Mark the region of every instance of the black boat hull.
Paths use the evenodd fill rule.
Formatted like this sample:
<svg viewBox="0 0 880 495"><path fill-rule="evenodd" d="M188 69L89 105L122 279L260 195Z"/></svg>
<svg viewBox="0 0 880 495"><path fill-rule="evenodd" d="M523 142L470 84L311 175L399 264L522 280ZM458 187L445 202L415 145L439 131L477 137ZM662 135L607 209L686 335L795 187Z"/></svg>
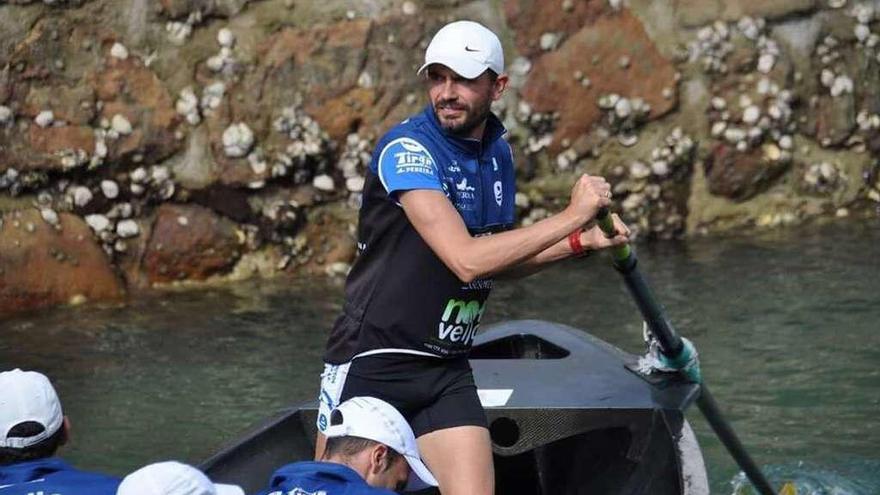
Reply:
<svg viewBox="0 0 880 495"><path fill-rule="evenodd" d="M701 495L709 492L701 452L683 414L686 408L696 399L698 386L667 377L646 378L630 370L637 359L581 331L541 321L516 321L496 325L479 335L470 359L490 425L496 472L496 494L604 494ZM264 487L271 473L286 462L311 459L316 431L316 403L284 410L229 445L200 465L214 480L239 484L251 493Z"/></svg>

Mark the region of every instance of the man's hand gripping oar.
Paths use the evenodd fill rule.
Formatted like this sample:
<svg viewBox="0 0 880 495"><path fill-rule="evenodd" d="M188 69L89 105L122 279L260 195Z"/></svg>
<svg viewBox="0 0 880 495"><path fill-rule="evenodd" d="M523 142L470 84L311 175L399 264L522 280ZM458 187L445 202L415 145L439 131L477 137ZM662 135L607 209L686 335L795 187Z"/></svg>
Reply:
<svg viewBox="0 0 880 495"><path fill-rule="evenodd" d="M669 322L661 306L654 298L653 294L637 268L637 257L629 244L611 247L614 265L623 278L629 290L641 312L652 339L651 345L655 347L655 355L661 369L678 370L689 380L700 385L700 393L697 402L699 408L720 440L757 490L761 495L776 495L776 492L742 445L731 426L724 418L718 406L702 378L696 349L688 340L680 337ZM607 237L612 238L617 235L613 219L606 208L601 208L596 217L596 221ZM795 495L796 491L793 483L785 483L779 495Z"/></svg>

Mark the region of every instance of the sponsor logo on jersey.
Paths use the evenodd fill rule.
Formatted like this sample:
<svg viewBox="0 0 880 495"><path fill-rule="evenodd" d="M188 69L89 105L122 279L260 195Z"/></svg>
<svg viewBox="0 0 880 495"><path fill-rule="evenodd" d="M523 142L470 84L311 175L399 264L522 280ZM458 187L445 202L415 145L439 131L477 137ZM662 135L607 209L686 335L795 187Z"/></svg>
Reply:
<svg viewBox="0 0 880 495"><path fill-rule="evenodd" d="M493 187L495 200L498 206L502 205L503 198L502 189L502 185L501 181L495 181Z"/></svg>
<svg viewBox="0 0 880 495"><path fill-rule="evenodd" d="M25 494L28 495L62 495L62 493L53 491L49 492L45 492L42 490L38 490L34 491L30 491ZM46 481L44 477L29 481L21 483L23 484L31 484L42 483ZM1 489L13 486L11 483L6 485L0 485L0 489Z"/></svg>
<svg viewBox="0 0 880 495"><path fill-rule="evenodd" d="M447 170L451 173L460 173L461 169L457 162L458 161L453 160L451 164L447 167Z"/></svg>
<svg viewBox="0 0 880 495"><path fill-rule="evenodd" d="M475 187L468 185L468 181L467 177L463 177L459 182L452 181L456 191L454 204L455 204L457 210L464 212L465 211L477 211L476 200Z"/></svg>
<svg viewBox="0 0 880 495"><path fill-rule="evenodd" d="M435 175L435 163L432 157L426 148L418 142L413 139L404 137L395 140L388 144L382 154L383 155L389 154L395 165L395 171L398 174L415 173L421 173L429 175Z"/></svg>
<svg viewBox="0 0 880 495"><path fill-rule="evenodd" d="M301 488L297 487L287 492L279 490L274 491L269 493L268 495L327 495L326 491L322 490L311 492L304 490Z"/></svg>
<svg viewBox="0 0 880 495"><path fill-rule="evenodd" d="M463 177L461 181L455 184L456 185L456 189L461 192L471 192L475 191L475 187L471 186L468 185L467 177Z"/></svg>
<svg viewBox="0 0 880 495"><path fill-rule="evenodd" d="M455 204L457 209L460 211L476 211L476 200L475 187L468 185L468 181L466 177L463 177L460 182L453 182L457 191Z"/></svg>
<svg viewBox="0 0 880 495"><path fill-rule="evenodd" d="M470 345L474 338L486 306L478 301L469 301L450 299L447 303L438 326L438 338L443 341L447 341L455 344Z"/></svg>
<svg viewBox="0 0 880 495"><path fill-rule="evenodd" d="M477 279L461 287L464 290L491 290L494 286L494 279Z"/></svg>

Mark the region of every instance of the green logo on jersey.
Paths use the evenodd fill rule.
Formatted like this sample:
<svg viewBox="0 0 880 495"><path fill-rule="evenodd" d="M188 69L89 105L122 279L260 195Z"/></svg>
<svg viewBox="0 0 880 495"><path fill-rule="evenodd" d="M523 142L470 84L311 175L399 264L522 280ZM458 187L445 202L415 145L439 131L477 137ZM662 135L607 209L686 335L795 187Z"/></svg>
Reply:
<svg viewBox="0 0 880 495"><path fill-rule="evenodd" d="M472 341L479 326L482 315L485 309L485 303L482 304L478 301L466 301L450 299L447 303L439 324L438 335L440 340L448 340L454 343L459 343L467 345Z"/></svg>

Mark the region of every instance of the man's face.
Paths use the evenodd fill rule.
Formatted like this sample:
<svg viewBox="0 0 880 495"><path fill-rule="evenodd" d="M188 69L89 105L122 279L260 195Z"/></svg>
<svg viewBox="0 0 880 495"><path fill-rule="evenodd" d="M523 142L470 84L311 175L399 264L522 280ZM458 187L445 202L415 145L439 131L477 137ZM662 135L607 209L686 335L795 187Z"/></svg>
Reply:
<svg viewBox="0 0 880 495"><path fill-rule="evenodd" d="M426 78L429 98L440 123L446 131L461 137L480 138L485 120L489 114L491 103L501 97L508 78L503 75L493 78L488 71L473 79L466 79L443 65L433 64L426 69Z"/></svg>
<svg viewBox="0 0 880 495"><path fill-rule="evenodd" d="M409 477L410 469L409 465L403 457L397 457L395 460L386 472L386 482L384 487L401 493L406 487Z"/></svg>
<svg viewBox="0 0 880 495"><path fill-rule="evenodd" d="M366 480L371 487L384 488L399 492L403 491L407 484L409 477L410 469L409 465L402 456L394 456L392 462L388 464L388 456L372 466Z"/></svg>

